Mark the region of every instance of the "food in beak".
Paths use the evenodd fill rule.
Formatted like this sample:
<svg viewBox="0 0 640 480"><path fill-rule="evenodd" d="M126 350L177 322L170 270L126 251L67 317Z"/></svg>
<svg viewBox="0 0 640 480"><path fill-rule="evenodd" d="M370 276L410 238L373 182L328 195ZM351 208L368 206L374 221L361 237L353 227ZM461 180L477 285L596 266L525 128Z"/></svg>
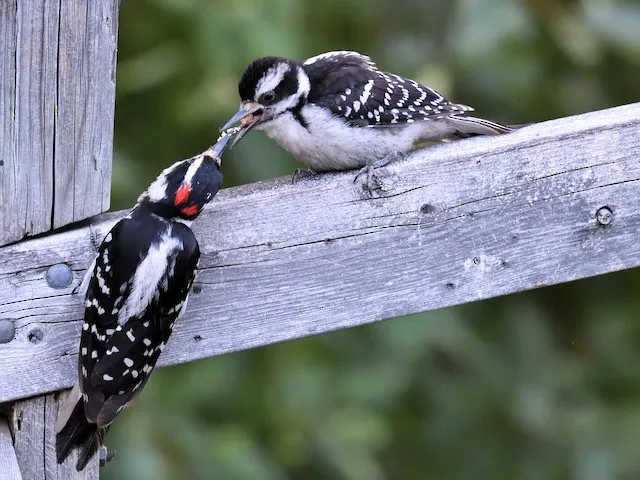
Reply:
<svg viewBox="0 0 640 480"><path fill-rule="evenodd" d="M217 159L221 159L223 153L232 137L239 132L245 127L242 126L237 126L228 128L221 133L217 140L215 145L210 148L209 150L212 156Z"/></svg>

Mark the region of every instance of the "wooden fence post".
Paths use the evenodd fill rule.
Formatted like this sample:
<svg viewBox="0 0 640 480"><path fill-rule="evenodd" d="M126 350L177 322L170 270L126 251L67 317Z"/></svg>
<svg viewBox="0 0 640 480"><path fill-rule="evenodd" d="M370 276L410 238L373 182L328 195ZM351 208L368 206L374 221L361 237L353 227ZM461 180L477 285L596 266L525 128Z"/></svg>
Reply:
<svg viewBox="0 0 640 480"><path fill-rule="evenodd" d="M0 246L57 228L108 210L110 194L114 116L118 0L6 0L0 3ZM74 457L58 467L55 457L53 426L57 413L59 395L51 394L16 402L9 422L16 453L7 452L7 422L0 417L0 459L15 458L20 471L14 478L33 479L97 479L97 458L81 475L74 471ZM12 331L11 325L5 325L3 332ZM35 334L32 341L40 341Z"/></svg>

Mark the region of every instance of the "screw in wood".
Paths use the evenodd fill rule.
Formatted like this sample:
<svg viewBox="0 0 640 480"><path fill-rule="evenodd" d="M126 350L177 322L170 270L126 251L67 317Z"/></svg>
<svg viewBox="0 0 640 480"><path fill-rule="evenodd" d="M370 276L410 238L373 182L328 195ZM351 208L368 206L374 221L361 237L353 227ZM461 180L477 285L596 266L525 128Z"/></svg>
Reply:
<svg viewBox="0 0 640 480"><path fill-rule="evenodd" d="M15 335L15 327L13 322L9 320L5 319L0 319L0 344L7 343L12 341Z"/></svg>
<svg viewBox="0 0 640 480"><path fill-rule="evenodd" d="M62 289L68 287L71 283L73 279L73 274L69 266L61 263L62 264L57 264L50 267L49 268L46 273L46 280L48 285L53 288L58 289Z"/></svg>
<svg viewBox="0 0 640 480"><path fill-rule="evenodd" d="M599 225L605 226L610 224L613 219L613 213L607 205L598 209L596 213L596 219Z"/></svg>

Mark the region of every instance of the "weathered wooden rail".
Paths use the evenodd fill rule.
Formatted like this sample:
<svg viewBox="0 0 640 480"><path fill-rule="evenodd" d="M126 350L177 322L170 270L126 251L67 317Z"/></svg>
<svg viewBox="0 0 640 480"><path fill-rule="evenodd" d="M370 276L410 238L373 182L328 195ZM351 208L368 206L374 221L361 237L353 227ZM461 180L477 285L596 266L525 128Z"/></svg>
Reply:
<svg viewBox="0 0 640 480"><path fill-rule="evenodd" d="M601 274L640 265L640 103L533 125L507 136L473 139L430 147L382 170L383 191L380 198L368 199L350 173L330 174L292 184L287 178L223 190L194 226L204 251L200 270L187 311L161 358L161 365L174 364L280 341ZM85 226L0 248L0 318L12 320L17 330L14 340L0 347L0 403L70 387L76 378L78 330L82 317L82 299L73 293L93 255L90 227ZM47 286L46 271L57 263L70 266L74 279L67 288L55 289ZM98 217L91 222L95 234L104 235L122 212Z"/></svg>

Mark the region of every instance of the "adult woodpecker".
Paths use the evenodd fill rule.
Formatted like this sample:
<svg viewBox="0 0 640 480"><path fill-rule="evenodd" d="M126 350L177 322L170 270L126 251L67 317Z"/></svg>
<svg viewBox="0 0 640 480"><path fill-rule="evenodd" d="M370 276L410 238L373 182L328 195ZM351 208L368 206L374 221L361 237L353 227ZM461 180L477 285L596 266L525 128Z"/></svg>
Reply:
<svg viewBox="0 0 640 480"><path fill-rule="evenodd" d="M81 471L103 442L108 429L119 413L131 403L144 387L172 331L175 322L184 311L200 255L199 244L189 225L217 193L222 181L220 166L221 153L230 136L223 136L215 146L199 155L176 163L164 170L140 197L132 210L111 229L99 246L97 256L86 274L82 287L86 291L84 321L81 332L78 380L62 406L55 426L57 462L61 464L74 448L80 448L76 469Z"/></svg>

